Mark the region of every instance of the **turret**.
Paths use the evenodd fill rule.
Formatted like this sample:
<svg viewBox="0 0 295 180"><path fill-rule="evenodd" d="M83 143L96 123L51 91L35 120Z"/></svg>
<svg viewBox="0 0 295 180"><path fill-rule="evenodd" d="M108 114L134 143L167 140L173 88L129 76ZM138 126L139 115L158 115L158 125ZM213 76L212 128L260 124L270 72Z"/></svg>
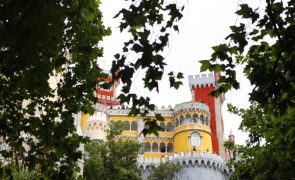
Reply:
<svg viewBox="0 0 295 180"><path fill-rule="evenodd" d="M235 137L232 130L230 130L229 139L229 141L233 142L234 144L235 142Z"/></svg>
<svg viewBox="0 0 295 180"><path fill-rule="evenodd" d="M95 107L96 111L95 112L92 116L88 114L82 114L80 123L81 129L83 134L87 136L91 139L98 139L105 140L106 138L106 132L108 127L107 120L107 109L110 109L112 106L119 105L119 101L116 98L116 88L120 82L116 81L112 84L112 85L110 89L104 89L98 85L96 87L96 95L97 101ZM103 73L108 74L108 77L104 79L103 78L104 82L112 82L112 78L110 74L111 73L105 72Z"/></svg>
<svg viewBox="0 0 295 180"><path fill-rule="evenodd" d="M233 159L235 155L234 154L233 150L228 150L230 149L225 148L226 158L224 159L229 159L227 160ZM228 141L234 144L235 144L235 137L232 130L231 129L228 137Z"/></svg>
<svg viewBox="0 0 295 180"><path fill-rule="evenodd" d="M100 87L97 84L96 89L96 96L98 101L97 103L107 106L119 105L119 101L116 100L116 89L119 83L118 81L114 81L110 89L104 89ZM105 79L103 80L106 82L112 82L113 79L112 78L110 74L111 73L105 72L109 76Z"/></svg>
<svg viewBox="0 0 295 180"><path fill-rule="evenodd" d="M107 114L106 116L105 112L95 112L94 115L93 115L87 120L86 124L85 135L89 137L90 137L91 140L106 140L106 133L108 128L107 123Z"/></svg>
<svg viewBox="0 0 295 180"><path fill-rule="evenodd" d="M210 126L212 135L212 141L213 153L216 153L224 157L223 136L224 130L223 125L223 121L221 111L222 105L224 100L224 96L222 94L220 97L216 98L213 96L208 95L218 87L218 83L217 82L220 77L220 73L215 73L214 75L212 74L205 74L193 76L189 76L189 85L191 90L192 96L192 101L197 102L202 102L208 105L211 116L210 122Z"/></svg>
<svg viewBox="0 0 295 180"><path fill-rule="evenodd" d="M174 122L175 126L173 138L174 146L174 153L185 152L198 152L205 151L212 152L212 143L210 125L210 114L209 109L207 105L199 102L187 102L176 105L174 111Z"/></svg>

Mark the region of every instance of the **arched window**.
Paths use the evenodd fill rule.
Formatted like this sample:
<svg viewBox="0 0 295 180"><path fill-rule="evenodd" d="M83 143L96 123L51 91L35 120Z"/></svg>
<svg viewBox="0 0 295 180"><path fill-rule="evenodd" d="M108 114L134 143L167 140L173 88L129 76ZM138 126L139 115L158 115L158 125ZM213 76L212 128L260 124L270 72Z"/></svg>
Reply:
<svg viewBox="0 0 295 180"><path fill-rule="evenodd" d="M198 114L194 114L193 117L193 123L197 123L198 121L198 117L199 119Z"/></svg>
<svg viewBox="0 0 295 180"><path fill-rule="evenodd" d="M175 120L175 127L178 127L179 125L179 121L177 117Z"/></svg>
<svg viewBox="0 0 295 180"><path fill-rule="evenodd" d="M206 118L206 125L209 125L209 119L207 115Z"/></svg>
<svg viewBox="0 0 295 180"><path fill-rule="evenodd" d="M129 131L130 129L130 122L128 121L124 121L124 130Z"/></svg>
<svg viewBox="0 0 295 180"><path fill-rule="evenodd" d="M155 142L153 142L152 145L152 152L158 152L158 144Z"/></svg>
<svg viewBox="0 0 295 180"><path fill-rule="evenodd" d="M159 125L163 130L161 131L165 131L165 123L164 122L160 122L160 125Z"/></svg>
<svg viewBox="0 0 295 180"><path fill-rule="evenodd" d="M161 142L160 145L160 151L161 153L165 153L166 151L166 146L164 142Z"/></svg>
<svg viewBox="0 0 295 180"><path fill-rule="evenodd" d="M137 122L135 121L134 120L131 124L131 130L133 131L137 131Z"/></svg>
<svg viewBox="0 0 295 180"><path fill-rule="evenodd" d="M201 123L204 124L206 124L204 122L205 118L204 120L204 116L203 113L200 117Z"/></svg>
<svg viewBox="0 0 295 180"><path fill-rule="evenodd" d="M186 114L185 117L185 118L184 122L185 120L184 124L190 124L191 122L191 115L190 114Z"/></svg>
<svg viewBox="0 0 295 180"><path fill-rule="evenodd" d="M173 124L170 122L168 122L167 125L167 132L172 132L173 130Z"/></svg>
<svg viewBox="0 0 295 180"><path fill-rule="evenodd" d="M172 143L168 143L167 146L167 152L169 153L173 152L173 147Z"/></svg>
<svg viewBox="0 0 295 180"><path fill-rule="evenodd" d="M181 123L178 125L183 125L183 121L184 119L182 115L181 115L179 119L179 123Z"/></svg>
<svg viewBox="0 0 295 180"><path fill-rule="evenodd" d="M146 142L145 145L145 152L151 152L151 144L148 142Z"/></svg>
<svg viewBox="0 0 295 180"><path fill-rule="evenodd" d="M201 146L201 137L199 133L197 132L193 132L190 137L190 143L192 147L196 147Z"/></svg>

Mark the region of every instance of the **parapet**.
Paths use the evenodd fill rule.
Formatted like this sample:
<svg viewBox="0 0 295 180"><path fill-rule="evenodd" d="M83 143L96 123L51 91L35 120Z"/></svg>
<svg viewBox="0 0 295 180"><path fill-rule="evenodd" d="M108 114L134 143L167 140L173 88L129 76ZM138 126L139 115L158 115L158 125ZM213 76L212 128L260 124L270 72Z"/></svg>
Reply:
<svg viewBox="0 0 295 180"><path fill-rule="evenodd" d="M187 111L201 111L205 112L210 115L209 107L206 104L198 102L194 102L190 101L191 102L186 102L175 105L174 112L176 114L180 112Z"/></svg>
<svg viewBox="0 0 295 180"><path fill-rule="evenodd" d="M215 86L215 79L213 74L211 72L210 74L206 74L194 75L196 76L190 75L189 78L189 85L191 89L195 88L196 87L203 87L201 86L205 87L206 85L210 86L211 85Z"/></svg>
<svg viewBox="0 0 295 180"><path fill-rule="evenodd" d="M157 166L162 162L174 162L179 163L185 167L187 166L191 166L213 168L218 170L222 173L229 174L233 171L233 169L229 169L226 165L226 161L218 155L207 152L201 152L199 153L195 151L193 153L189 152L183 153L185 152L176 153L171 156L166 156L162 158L156 158L152 159L148 157L147 158L143 158L143 157L138 158L138 165L141 169L146 170L148 170L152 165Z"/></svg>

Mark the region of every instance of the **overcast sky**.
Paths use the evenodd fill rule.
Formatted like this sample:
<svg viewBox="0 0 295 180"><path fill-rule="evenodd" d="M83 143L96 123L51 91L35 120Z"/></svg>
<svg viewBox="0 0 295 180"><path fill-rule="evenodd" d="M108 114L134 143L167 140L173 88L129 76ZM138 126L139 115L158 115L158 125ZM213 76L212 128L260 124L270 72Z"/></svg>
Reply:
<svg viewBox="0 0 295 180"><path fill-rule="evenodd" d="M188 83L188 75L195 75L200 73L200 64L197 60L209 59L212 52L211 47L218 44L228 42L224 39L230 32L229 26L233 25L240 21L234 13L237 9L238 4L238 0L208 0L204 1L192 0L187 0L185 8L184 12L184 16L180 23L179 29L180 33L174 33L170 41L165 62L168 64L167 71L184 72L183 86L178 90L170 89L167 77L166 75L160 86L160 93L153 92L151 93L143 88L141 79L143 72L138 72L135 76L132 91L143 96L149 96L152 102L156 104L158 107L178 104L184 102L191 100L191 95ZM129 36L125 34L120 34L118 27L118 21L113 19L114 15L124 6L124 0L102 0L101 10L103 11L105 25L112 28L113 34L105 39L102 44L104 48L104 58L99 63L104 69L110 69L111 63L113 59L113 55L117 53L122 47L123 40L128 40ZM236 137L236 143L243 144L246 138L246 134L239 131L238 127L240 123L240 118L227 112L226 104L231 103L239 107L248 107L248 94L251 89L250 84L244 76L241 67L237 69L238 75L238 79L241 83L240 90L226 93L226 100L223 106L223 115L226 139L231 128Z"/></svg>

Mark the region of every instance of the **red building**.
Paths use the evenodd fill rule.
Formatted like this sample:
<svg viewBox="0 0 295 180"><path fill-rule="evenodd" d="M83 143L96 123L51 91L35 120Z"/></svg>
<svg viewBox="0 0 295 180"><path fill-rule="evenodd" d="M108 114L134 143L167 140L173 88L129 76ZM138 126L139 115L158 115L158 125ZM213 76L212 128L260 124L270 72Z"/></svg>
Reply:
<svg viewBox="0 0 295 180"><path fill-rule="evenodd" d="M217 82L220 76L221 75L217 73L215 74L205 74L193 76L189 76L189 84L192 94L193 101L206 103L209 107L211 115L210 125L212 136L212 142L213 152L220 155L220 156L225 157L225 150L223 144L223 140L224 128L222 116L222 110L221 110L224 99L224 95L223 94L217 98L213 96L208 95L217 88L218 84Z"/></svg>

